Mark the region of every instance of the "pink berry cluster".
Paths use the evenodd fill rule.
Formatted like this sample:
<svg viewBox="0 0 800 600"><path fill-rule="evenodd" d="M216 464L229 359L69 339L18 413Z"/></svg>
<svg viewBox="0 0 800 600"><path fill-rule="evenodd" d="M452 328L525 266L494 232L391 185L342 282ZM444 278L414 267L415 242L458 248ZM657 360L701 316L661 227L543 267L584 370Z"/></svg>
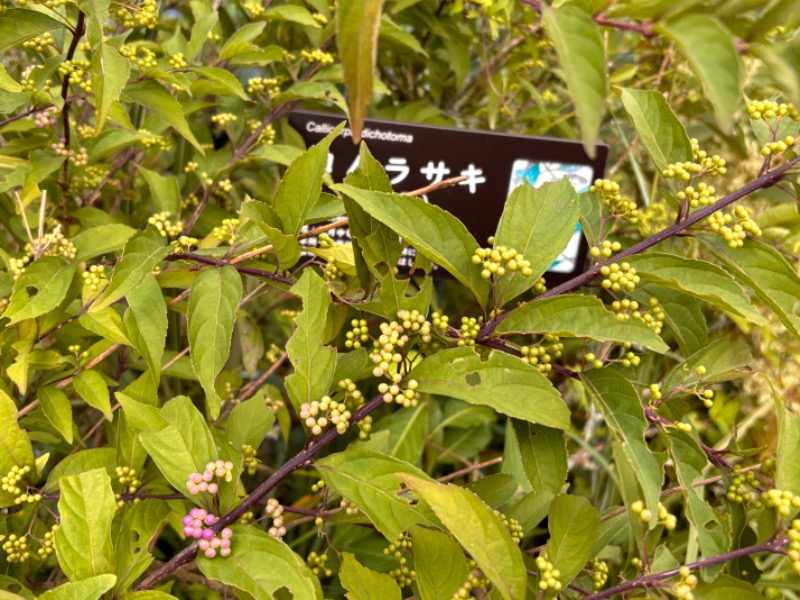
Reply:
<svg viewBox="0 0 800 600"><path fill-rule="evenodd" d="M206 558L214 558L218 551L221 557L228 557L231 552L231 544L232 530L226 527L217 535L211 527L218 521L218 517L200 508L194 508L182 520L185 536L197 539L199 549L204 552Z"/></svg>
<svg viewBox="0 0 800 600"><path fill-rule="evenodd" d="M228 461L217 460L216 462L208 462L203 473L191 473L188 477L186 486L191 494L195 495L201 492L208 492L214 495L218 490L218 484L211 481L216 477L222 478L227 482L232 481L232 471L234 466L232 462Z"/></svg>
<svg viewBox="0 0 800 600"><path fill-rule="evenodd" d="M285 535L287 530L284 526L283 513L284 509L277 499L273 498L268 500L266 511L273 519L272 525L268 531L269 535L278 539L281 539Z"/></svg>

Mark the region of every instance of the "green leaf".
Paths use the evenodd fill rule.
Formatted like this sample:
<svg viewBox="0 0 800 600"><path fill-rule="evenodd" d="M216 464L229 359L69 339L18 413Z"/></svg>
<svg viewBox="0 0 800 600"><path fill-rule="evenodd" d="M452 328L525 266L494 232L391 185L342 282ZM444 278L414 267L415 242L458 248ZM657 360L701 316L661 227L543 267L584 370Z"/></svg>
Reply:
<svg viewBox="0 0 800 600"><path fill-rule="evenodd" d="M54 466L48 476L45 491L50 492L59 489L61 477L72 476L96 469L101 468L110 474L114 472L116 452L113 448L107 447L105 448L93 448L79 451L66 457Z"/></svg>
<svg viewBox="0 0 800 600"><path fill-rule="evenodd" d="M294 266L300 258L302 250L295 235L287 235L279 228L268 224L273 220L277 221L277 217L271 207L265 203L256 201L248 198L241 207L241 215L246 217L253 221L266 236L273 248L272 255L278 258L279 270L286 270Z"/></svg>
<svg viewBox="0 0 800 600"><path fill-rule="evenodd" d="M99 372L91 370L82 371L76 375L73 381L73 387L84 400L87 404L101 411L109 422L113 419L108 388L102 376Z"/></svg>
<svg viewBox="0 0 800 600"><path fill-rule="evenodd" d="M118 223L111 223L95 226L84 230L71 239L77 250L75 262L83 262L101 255L122 250L131 237L137 233L135 229L126 225Z"/></svg>
<svg viewBox="0 0 800 600"><path fill-rule="evenodd" d="M655 25L655 29L676 43L688 62L695 75L700 82L713 108L723 131L730 132L733 126L733 116L740 104L741 92L742 67L738 52L733 42L734 38L720 23L717 19L706 14L693 13L680 15L679 17Z"/></svg>
<svg viewBox="0 0 800 600"><path fill-rule="evenodd" d="M220 269L210 269L202 272L193 283L187 309L189 343L193 368L206 394L206 406L210 417L215 419L219 414L221 400L215 390L215 381L228 359L236 316L243 294L241 277L234 267L227 266Z"/></svg>
<svg viewBox="0 0 800 600"><path fill-rule="evenodd" d="M210 559L199 557L196 561L198 568L205 576L222 582L257 598L273 598L276 591L282 588L287 588L294 598L322 600L323 596L319 581L305 563L303 559L291 551L287 545L256 528L244 526L232 526L231 553L230 557Z"/></svg>
<svg viewBox="0 0 800 600"><path fill-rule="evenodd" d="M190 38L187 43L186 60L189 65L194 61L202 46L211 31L218 21L219 17L219 13L214 11L197 19L192 28Z"/></svg>
<svg viewBox="0 0 800 600"><path fill-rule="evenodd" d="M206 464L217 459L217 448L203 416L188 398L179 396L166 403L161 411L161 415L169 424L157 430L149 430L140 432L140 440L160 471L175 489L183 491L190 473L203 472ZM196 496L188 496L195 503L202 504L203 498Z"/></svg>
<svg viewBox="0 0 800 600"><path fill-rule="evenodd" d="M707 457L695 440L685 433L671 429L667 436L676 474L683 491L685 512L696 533L700 549L704 558L708 558L722 554L728 550L728 523L722 514L713 509L704 499L704 488L692 485L704 479L704 471L708 465Z"/></svg>
<svg viewBox="0 0 800 600"><path fill-rule="evenodd" d="M264 398L264 393L260 392L246 401L235 406L227 420L226 427L226 438L237 451L241 450L242 445L247 444L257 449L275 421L275 416L265 403Z"/></svg>
<svg viewBox="0 0 800 600"><path fill-rule="evenodd" d="M345 551L342 555L342 562L339 574L341 584L346 591L346 597L350 600L400 600L402 596L400 588L394 580L388 575L376 572L361 565L351 553Z"/></svg>
<svg viewBox="0 0 800 600"><path fill-rule="evenodd" d="M233 94L245 101L249 101L249 98L245 92L239 80L230 72L224 69L213 67L193 67L192 70L210 80L221 85Z"/></svg>
<svg viewBox="0 0 800 600"><path fill-rule="evenodd" d="M239 54L252 51L256 51L262 49L257 45L250 42L260 35L266 26L266 22L261 22L249 23L237 29L227 40L220 51L219 61L223 61Z"/></svg>
<svg viewBox="0 0 800 600"><path fill-rule="evenodd" d="M3 425L0 429L0 471L7 474L14 466L21 467L34 467L34 459L31 443L26 432L19 427L17 416L17 408L14 402L4 391L0 390L0 421ZM0 507L13 506L16 495L11 494L4 490L0 489Z"/></svg>
<svg viewBox="0 0 800 600"><path fill-rule="evenodd" d="M428 428L428 404L425 402L414 408L408 408L394 412L381 418L377 425L373 429L373 434L386 430L389 434L389 446L387 453L403 461L413 464L418 463L425 446L425 440Z"/></svg>
<svg viewBox="0 0 800 600"><path fill-rule="evenodd" d="M344 78L344 82L349 101L348 105L349 121L354 142L359 144L367 107L372 97L374 76L383 0L343 0L337 5L336 18L336 37Z"/></svg>
<svg viewBox="0 0 800 600"><path fill-rule="evenodd" d="M109 574L104 574L78 581L66 583L44 593L38 597L42 600L98 600L104 593L112 588L116 580L116 576Z"/></svg>
<svg viewBox="0 0 800 600"><path fill-rule="evenodd" d="M113 103L118 100L127 83L130 72L130 64L128 60L120 55L117 49L102 42L99 52L95 52L92 58L91 72L91 80L96 99L95 128L95 135L100 134L109 115Z"/></svg>
<svg viewBox="0 0 800 600"><path fill-rule="evenodd" d="M67 443L71 444L73 440L73 431L72 408L67 396L61 390L54 387L46 387L38 389L38 398L41 404L44 414L53 426L62 436Z"/></svg>
<svg viewBox="0 0 800 600"><path fill-rule="evenodd" d="M421 45L415 36L407 31L390 18L388 14L383 14L381 18L380 31L380 39L383 41L388 41L410 50L414 54L423 56L427 58L429 55Z"/></svg>
<svg viewBox="0 0 800 600"><path fill-rule="evenodd" d="M90 307L89 312L95 312L109 306L135 289L170 252L170 247L165 245L161 237L151 229L145 232L139 233L132 237L125 246L122 256L115 266L109 285L102 294Z"/></svg>
<svg viewBox="0 0 800 600"><path fill-rule="evenodd" d="M592 399L620 444L641 488L646 506L657 519L658 505L663 475L661 465L647 446L644 434L648 426L640 399L636 390L623 374L611 369L594 369L580 375L582 380L586 386Z"/></svg>
<svg viewBox="0 0 800 600"><path fill-rule="evenodd" d="M319 28L320 24L315 20L309 10L301 6L295 5L279 5L277 6L271 6L268 10L263 13L263 18L270 20L278 20L297 23L308 27Z"/></svg>
<svg viewBox="0 0 800 600"><path fill-rule="evenodd" d="M750 368L753 362L753 358L747 343L740 338L734 338L723 336L713 341L687 358L684 362L677 365L664 378L662 386L662 392L667 392L679 385L690 386L697 384L701 378L705 383L729 380L739 376L740 372ZM705 373L701 376L696 373L695 368L700 365L705 366Z"/></svg>
<svg viewBox="0 0 800 600"><path fill-rule="evenodd" d="M600 341L627 342L643 346L660 353L666 352L668 347L659 336L643 322L635 319L620 321L614 314L606 309L602 301L596 297L574 294L532 301L509 313L507 318L501 322L495 332L499 334L518 333L550 333L564 337L586 337Z"/></svg>
<svg viewBox="0 0 800 600"><path fill-rule="evenodd" d="M790 410L789 403L775 395L775 404L777 419L777 437L775 487L778 489L791 491L794 495L800 495L800 463L797 459L800 451L800 418Z"/></svg>
<svg viewBox="0 0 800 600"><path fill-rule="evenodd" d="M124 90L123 99L137 103L151 110L172 127L196 148L201 155L205 155L205 150L190 129L181 105L161 84L154 81L149 80L127 85Z"/></svg>
<svg viewBox="0 0 800 600"><path fill-rule="evenodd" d="M675 255L658 253L648 253L630 257L626 261L635 268L642 280L656 283L692 295L717 307L748 319L755 323L761 324L765 321L752 306L749 300L742 290L724 270L714 264Z"/></svg>
<svg viewBox="0 0 800 600"><path fill-rule="evenodd" d="M767 66L766 70L779 89L783 92L787 101L792 101L796 106L800 101L800 51L793 42L786 43L771 43L767 45L753 47L753 53ZM796 4L796 0L788 0L788 1Z"/></svg>
<svg viewBox="0 0 800 600"><path fill-rule="evenodd" d="M96 469L74 476L62 477L60 481L61 494L58 503L58 507L61 519L59 528L55 532L55 544L59 565L70 580L75 581L114 571L111 535L111 527L116 508L116 503L109 475L104 469Z"/></svg>
<svg viewBox="0 0 800 600"><path fill-rule="evenodd" d="M296 236L299 234L308 214L317 202L321 191L322 180L327 162L328 149L333 140L337 138L344 127L343 122L322 140L293 161L291 165L279 183L272 205L281 220L284 234Z"/></svg>
<svg viewBox="0 0 800 600"><path fill-rule="evenodd" d="M336 364L336 348L323 345L322 340L328 310L331 301L325 283L313 270L305 269L299 281L289 290L303 300L303 312L295 318L296 328L286 346L290 360L294 368L294 372L286 378L286 388L296 410L299 410L302 403L318 400L329 391Z"/></svg>
<svg viewBox="0 0 800 600"><path fill-rule="evenodd" d="M145 499L127 508L124 513L121 524L116 528L114 540L114 548L116 560L116 572L118 576L117 591L128 589L140 575L144 573L153 560L153 556L149 551L151 544L170 511L169 504L161 500L151 499Z"/></svg>
<svg viewBox="0 0 800 600"><path fill-rule="evenodd" d="M4 12L0 18L0 53L5 53L12 48L45 32L66 27L64 23L54 19L39 11L27 9L12 9Z"/></svg>
<svg viewBox="0 0 800 600"><path fill-rule="evenodd" d="M556 9L551 9L543 4L542 13L547 29L547 34L555 47L558 61L571 96L574 100L585 150L590 157L595 155L595 145L606 104L606 78L605 49L599 29L588 13L573 5L563 5Z"/></svg>
<svg viewBox="0 0 800 600"><path fill-rule="evenodd" d="M426 358L411 371L408 378L418 380L419 392L430 393L463 400L472 404L488 406L501 413L527 421L561 429L569 428L570 412L560 395L545 377L536 368L524 363L518 358L493 350L485 361L471 348L463 347L445 350Z"/></svg>
<svg viewBox="0 0 800 600"><path fill-rule="evenodd" d="M706 600L729 600L733 598L736 600L764 600L765 596L761 594L755 586L748 582L725 574L721 574L712 582L700 582L695 590L696 597ZM752 568L757 568L754 564Z"/></svg>
<svg viewBox="0 0 800 600"><path fill-rule="evenodd" d="M425 257L433 261L446 270L470 290L482 305L487 301L489 283L481 278L480 268L472 263L471 259L479 244L460 221L444 209L427 203L421 198L365 190L346 184L338 184L332 188L352 199L374 218L388 226Z"/></svg>
<svg viewBox="0 0 800 600"><path fill-rule="evenodd" d="M689 161L693 158L692 148L685 128L678 120L661 93L657 91L642 91L629 88L620 88L620 95L625 108L632 120L638 134L658 170L662 171L670 164Z"/></svg>
<svg viewBox="0 0 800 600"><path fill-rule="evenodd" d="M800 338L800 279L794 267L789 264L784 256L774 248L766 244L749 239L745 241L744 248L731 249L721 240L703 238L706 244L719 260L723 262L729 273L740 282L748 286L774 313L793 335Z"/></svg>
<svg viewBox="0 0 800 600"><path fill-rule="evenodd" d="M65 299L75 270L75 263L67 262L59 257L43 257L30 264L15 282L8 306L2 316L10 320L9 326L23 320L36 318L53 310ZM31 289L35 290L35 294L31 294Z"/></svg>
<svg viewBox="0 0 800 600"><path fill-rule="evenodd" d="M163 176L157 172L140 166L136 169L146 182L148 186L154 202L159 211L169 211L172 215L176 215L180 212L181 204L181 194L179 180L173 176Z"/></svg>
<svg viewBox="0 0 800 600"><path fill-rule="evenodd" d="M494 246L502 245L517 250L531 263L532 276L526 278L518 272L509 272L499 281L498 290L503 303L507 303L531 288L565 248L573 235L580 216L580 205L574 188L566 177L556 182L548 182L535 190L526 180L512 192L506 203L496 232Z"/></svg>
<svg viewBox="0 0 800 600"><path fill-rule="evenodd" d="M559 579L564 587L568 585L583 568L592 556L592 551L600 529L600 519L595 509L586 498L575 495L559 495L554 498L548 514L548 526L550 537L547 547L548 560L561 572Z"/></svg>
<svg viewBox="0 0 800 600"><path fill-rule="evenodd" d="M430 505L436 515L455 538L460 543L491 581L502 598L509 600L526 598L527 574L520 550L512 539L509 532L496 514L473 493L465 489L451 484L445 485L404 474L399 476L412 489L417 497Z"/></svg>
<svg viewBox="0 0 800 600"><path fill-rule="evenodd" d="M416 582L419 590L421 600L451 600L466 580L469 572L469 568L461 547L448 535L442 532L414 525L410 530L414 562L414 566L417 576Z"/></svg>
<svg viewBox="0 0 800 600"><path fill-rule="evenodd" d="M345 451L328 456L316 462L320 476L328 486L361 509L375 526L387 539L392 540L415 524L422 524L436 528L436 523L412 505L409 498L398 494L401 487L401 478L403 474L409 474L421 478L428 478L425 474L414 466L387 455L357 447L352 447Z"/></svg>
<svg viewBox="0 0 800 600"><path fill-rule="evenodd" d="M539 493L547 492L554 495L559 493L565 484L568 471L566 441L563 431L540 425L534 425L521 421L514 420L514 427L525 472L534 492Z"/></svg>
<svg viewBox="0 0 800 600"><path fill-rule="evenodd" d="M86 35L89 43L93 46L103 43L103 27L109 13L110 0L77 0L78 7L86 16Z"/></svg>
<svg viewBox="0 0 800 600"><path fill-rule="evenodd" d="M143 356L156 383L160 381L163 352L165 348L168 325L167 308L161 289L152 273L147 273L138 285L127 293L129 307L124 316L124 323L127 334L133 345Z"/></svg>
<svg viewBox="0 0 800 600"><path fill-rule="evenodd" d="M504 506L515 494L519 488L514 476L509 473L496 473L468 483L466 487L480 498L488 505L494 509L498 509Z"/></svg>
<svg viewBox="0 0 800 600"><path fill-rule="evenodd" d="M665 314L665 322L678 344L682 353L687 356L706 346L708 342L708 325L699 300L687 294L661 286L653 284L647 284L640 286L643 291L659 300L659 303Z"/></svg>

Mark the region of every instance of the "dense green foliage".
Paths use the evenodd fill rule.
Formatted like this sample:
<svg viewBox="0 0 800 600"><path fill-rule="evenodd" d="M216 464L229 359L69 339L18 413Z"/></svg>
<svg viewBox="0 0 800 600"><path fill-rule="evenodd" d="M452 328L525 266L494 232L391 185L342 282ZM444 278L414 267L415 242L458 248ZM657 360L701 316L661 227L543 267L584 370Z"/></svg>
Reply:
<svg viewBox="0 0 800 600"><path fill-rule="evenodd" d="M0 309L0 598L70 599L265 598L642 598L798 598L800 588L800 380L799 173L800 5L796 0L561 0L394 0L183 2L84 0L16 0L0 4ZM365 116L581 139L589 152L599 140L612 147L607 177L579 195L565 180L512 192L493 240L476 240L454 216L410 194L399 195L365 143L358 169L335 183L325 171L328 147L341 128L309 150L284 118L299 105L348 115L356 139ZM579 223L591 247L586 273L548 290L546 271ZM321 224L347 217L355 244L334 244ZM393 269L407 245L419 252L412 277ZM434 285L431 260L455 278ZM300 247L310 234L320 234L320 248Z"/></svg>

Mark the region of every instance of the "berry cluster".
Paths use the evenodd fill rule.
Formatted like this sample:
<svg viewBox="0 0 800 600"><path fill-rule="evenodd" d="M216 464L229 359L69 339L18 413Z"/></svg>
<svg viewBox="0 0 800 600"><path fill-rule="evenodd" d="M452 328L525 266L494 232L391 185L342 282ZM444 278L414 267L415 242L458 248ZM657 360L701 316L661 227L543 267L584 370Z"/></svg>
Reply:
<svg viewBox="0 0 800 600"><path fill-rule="evenodd" d="M332 248L336 246L336 242L331 238L329 234L324 232L319 234L318 239L319 247L323 249L327 249Z"/></svg>
<svg viewBox="0 0 800 600"><path fill-rule="evenodd" d="M478 318L470 317L461 317L460 337L457 342L457 346L474 346L478 337L483 320L482 316Z"/></svg>
<svg viewBox="0 0 800 600"><path fill-rule="evenodd" d="M490 581L485 575L481 569L477 567L477 563L473 560L469 560L470 571L467 576L467 580L462 585L453 595L452 600L463 600L470 597L472 590L483 588L489 585Z"/></svg>
<svg viewBox="0 0 800 600"><path fill-rule="evenodd" d="M392 380L397 379L392 385L385 383L379 384L378 390L383 396L384 402L388 404L394 402L407 408L418 406L420 395L417 389L419 385L417 381L412 379L407 382L405 390L398 385L401 379L400 375L396 373Z"/></svg>
<svg viewBox="0 0 800 600"><path fill-rule="evenodd" d="M174 243L175 247L175 252L180 253L189 250L192 246L196 246L198 243L198 239L190 236L181 235Z"/></svg>
<svg viewBox="0 0 800 600"><path fill-rule="evenodd" d="M662 172L662 177L670 179L677 179L681 181L689 181L693 176L705 173L712 176L723 175L727 173L726 161L718 155L713 155L709 156L707 152L700 149L698 140L694 138L690 140L694 157L694 161L670 164Z"/></svg>
<svg viewBox="0 0 800 600"><path fill-rule="evenodd" d="M437 311L432 313L431 318L432 323L435 329L443 333L446 331L449 326L449 316L441 314Z"/></svg>
<svg viewBox="0 0 800 600"><path fill-rule="evenodd" d="M232 532L230 528L225 528L218 535L212 528L219 519L214 515L200 508L193 508L182 520L185 536L196 539L200 550L204 552L206 558L214 558L218 551L221 557L228 557L231 552L231 542Z"/></svg>
<svg viewBox="0 0 800 600"><path fill-rule="evenodd" d="M89 75L90 62L82 59L74 59L63 62L59 65L58 70L59 75L64 81L65 85L71 84L78 85L86 92L92 92L92 87Z"/></svg>
<svg viewBox="0 0 800 600"><path fill-rule="evenodd" d="M591 560L592 570L593 587L595 591L602 589L607 582L608 578L609 570L607 563L597 558Z"/></svg>
<svg viewBox="0 0 800 600"><path fill-rule="evenodd" d="M757 489L759 484L756 474L752 471L742 473L741 465L735 465L733 469L733 476L726 495L729 501L740 504L749 503L752 499L751 492L746 488Z"/></svg>
<svg viewBox="0 0 800 600"><path fill-rule="evenodd" d="M171 57L170 56L169 63L176 69L183 69L187 68L188 64L185 59L184 53L178 52Z"/></svg>
<svg viewBox="0 0 800 600"><path fill-rule="evenodd" d="M590 193L597 194L605 207L612 215L622 218L632 223L638 223L639 213L636 203L629 198L621 195L619 183L606 179L597 179L589 189Z"/></svg>
<svg viewBox="0 0 800 600"><path fill-rule="evenodd" d="M360 509L355 505L350 502L350 501L343 499L340 503L341 510L342 508L348 516L353 516L359 513Z"/></svg>
<svg viewBox="0 0 800 600"><path fill-rule="evenodd" d="M140 28L155 29L158 23L158 5L157 0L143 0L138 6L134 6L129 13L130 4L126 4L118 8L115 12L116 17L122 22L124 27L129 29Z"/></svg>
<svg viewBox="0 0 800 600"><path fill-rule="evenodd" d="M4 491L12 495L19 496L23 491L18 485L31 470L30 466L17 467L16 465L11 467L11 469L0 481L0 487Z"/></svg>
<svg viewBox="0 0 800 600"><path fill-rule="evenodd" d="M679 600L694 600L695 597L693 591L699 581L696 576L692 574L690 569L683 565L679 570L681 580L674 586L673 591Z"/></svg>
<svg viewBox="0 0 800 600"><path fill-rule="evenodd" d="M794 519L788 532L788 536L790 541L789 548L787 555L793 569L796 573L800 574L800 519Z"/></svg>
<svg viewBox="0 0 800 600"><path fill-rule="evenodd" d="M543 373L548 373L552 371L552 361L561 357L564 347L558 336L551 334L544 334L540 342L532 346L524 346L520 347L521 358L522 362L535 366Z"/></svg>
<svg viewBox="0 0 800 600"><path fill-rule="evenodd" d="M383 554L387 556L391 556L398 560L400 566L388 573L398 584L401 588L410 586L416 578L416 572L407 566L407 558L403 555L403 551L411 548L411 543L405 533L401 533L393 543L390 543L388 547L383 550Z"/></svg>
<svg viewBox="0 0 800 600"><path fill-rule="evenodd" d="M157 66L157 59L155 53L146 46L138 45L133 45L123 44L120 49L120 54L127 58L141 70L146 70Z"/></svg>
<svg viewBox="0 0 800 600"><path fill-rule="evenodd" d="M601 282L601 286L605 289L609 289L615 292L622 290L632 292L640 281L640 277L636 273L636 269L632 267L629 263L625 262L619 264L615 263L601 267L600 274L605 277Z"/></svg>
<svg viewBox="0 0 800 600"><path fill-rule="evenodd" d="M532 275L532 271L530 267L530 262L521 255L517 250L503 246L498 246L494 248L480 248L476 249L471 259L472 263L478 265L482 265L481 278L488 280L493 276L502 277L508 272L520 272L523 276L528 277Z"/></svg>
<svg viewBox="0 0 800 600"><path fill-rule="evenodd" d="M23 48L32 49L41 52L45 51L47 48L55 45L55 41L53 35L49 32L45 32L45 33L23 42Z"/></svg>
<svg viewBox="0 0 800 600"><path fill-rule="evenodd" d="M613 301L610 306L616 317L623 322L633 318L641 320L658 334L662 329L665 318L665 314L657 298L651 297L649 301L650 308L649 312L642 313L640 304L636 301L624 299L620 301Z"/></svg>
<svg viewBox="0 0 800 600"><path fill-rule="evenodd" d="M319 49L315 49L310 51L306 50L301 50L300 54L303 59L309 62L318 62L322 65L326 65L333 64L334 60L334 55Z"/></svg>
<svg viewBox="0 0 800 600"><path fill-rule="evenodd" d="M622 249L621 243L617 241L604 240L599 247L597 246L590 248L589 253L591 257L607 259L611 257L613 253L618 252Z"/></svg>
<svg viewBox="0 0 800 600"><path fill-rule="evenodd" d="M27 544L27 540L25 536L18 536L14 533L7 536L0 536L0 541L3 541L2 549L7 554L6 559L8 563L22 563L28 561L32 555Z"/></svg>
<svg viewBox="0 0 800 600"><path fill-rule="evenodd" d="M778 140L774 142L767 142L760 150L762 156L780 155L786 152L795 142L795 138L791 136L787 136L782 140Z"/></svg>
<svg viewBox="0 0 800 600"><path fill-rule="evenodd" d="M788 117L796 121L800 120L800 115L795 107L792 103L781 103L771 100L763 101L751 101L747 103L746 108L751 119L756 120Z"/></svg>
<svg viewBox="0 0 800 600"><path fill-rule="evenodd" d="M156 228L162 237L171 239L179 236L184 227L183 221L177 221L173 223L170 218L173 214L169 211L163 211L153 215L148 219L148 223Z"/></svg>
<svg viewBox="0 0 800 600"><path fill-rule="evenodd" d="M373 370L374 377L380 377L388 373L390 365L397 364L403 361L403 356L398 350L402 349L409 340L409 336L405 334L402 325L395 321L383 322L379 325L381 334L379 338L373 342L373 350L370 356L371 361L377 365Z"/></svg>
<svg viewBox="0 0 800 600"><path fill-rule="evenodd" d="M409 311L407 310L399 310L397 315L404 330L410 335L419 334L421 342L429 344L432 340L432 324L427 320L423 314L416 310Z"/></svg>
<svg viewBox="0 0 800 600"><path fill-rule="evenodd" d="M211 121L220 125L224 127L229 124L238 120L238 118L235 114L227 112L223 112L212 116Z"/></svg>
<svg viewBox="0 0 800 600"><path fill-rule="evenodd" d="M349 420L352 415L350 410L348 410L344 402L337 402L326 395L319 401L306 402L301 405L300 416L310 430L312 434L316 436L320 435L329 422L334 424L338 433L343 434L349 426Z"/></svg>
<svg viewBox="0 0 800 600"><path fill-rule="evenodd" d="M221 242L225 242L228 241L232 243L236 237L236 229L240 224L240 220L235 218L223 219L221 226L215 227L212 232L212 235Z"/></svg>
<svg viewBox="0 0 800 600"><path fill-rule="evenodd" d="M188 477L186 486L191 494L195 495L201 492L217 493L219 487L218 483L213 482L214 477L221 478L228 482L232 481L232 473L234 466L233 462L218 460L215 462L208 462L203 473L191 473Z"/></svg>
<svg viewBox="0 0 800 600"><path fill-rule="evenodd" d="M792 492L788 490L771 489L761 494L761 504L768 507L776 508L779 515L785 517L790 515L794 509L800 508L800 496L795 496Z"/></svg>
<svg viewBox="0 0 800 600"><path fill-rule="evenodd" d="M280 84L283 82L278 78L271 78L253 77L248 80L248 94L252 95L256 95L266 91L271 99L277 97L281 92Z"/></svg>
<svg viewBox="0 0 800 600"><path fill-rule="evenodd" d="M540 555L535 560L536 567L540 570L538 574L539 579L538 588L543 591L551 590L560 591L564 585L559 581L560 571L554 568L553 563L549 562L546 557Z"/></svg>
<svg viewBox="0 0 800 600"><path fill-rule="evenodd" d="M272 525L268 531L269 535L278 539L280 539L285 535L287 531L284 525L283 515L284 509L282 505L274 498L269 499L265 510L272 519Z"/></svg>
<svg viewBox="0 0 800 600"><path fill-rule="evenodd" d="M690 208L697 208L706 206L712 204L716 201L715 192L715 188L704 183L699 183L696 190L693 186L688 186L681 191L677 192L676 196L678 200L684 201L688 200Z"/></svg>
<svg viewBox="0 0 800 600"><path fill-rule="evenodd" d="M243 456L243 466L246 470L248 475L252 476L256 474L258 466L260 462L256 455L257 451L249 444L243 444L240 449Z"/></svg>
<svg viewBox="0 0 800 600"><path fill-rule="evenodd" d="M336 279L341 273L340 269L336 266L336 260L334 256L329 256L324 260L326 260L323 272L324 279L327 281L332 281Z"/></svg>
<svg viewBox="0 0 800 600"><path fill-rule="evenodd" d="M83 271L82 276L84 280L84 285L88 287L91 292L96 292L99 288L101 284L107 280L105 272L105 265L91 265L88 270Z"/></svg>
<svg viewBox="0 0 800 600"><path fill-rule="evenodd" d="M39 128L57 125L57 121L56 117L58 113L58 109L54 106L33 115L34 123Z"/></svg>
<svg viewBox="0 0 800 600"><path fill-rule="evenodd" d="M508 517L498 510L493 510L494 514L499 518L500 518L503 524L509 531L512 538L518 546L524 535L521 524L516 519Z"/></svg>
<svg viewBox="0 0 800 600"><path fill-rule="evenodd" d="M757 237L761 236L762 232L755 221L751 217L748 209L740 205L735 207L732 214L718 212L714 213L707 218L707 222L711 230L723 236L729 247L733 248L742 247L746 238L748 233Z"/></svg>
<svg viewBox="0 0 800 600"><path fill-rule="evenodd" d="M168 137L155 134L146 129L140 129L136 132L139 136L138 140L145 148L149 149L154 147L161 150L168 151L171 149L172 145L170 140Z"/></svg>
<svg viewBox="0 0 800 600"><path fill-rule="evenodd" d="M59 525L54 525L51 530L46 532L43 539L39 541L41 545L37 552L38 557L43 560L55 552L54 538L54 534Z"/></svg>
<svg viewBox="0 0 800 600"><path fill-rule="evenodd" d="M134 469L127 466L118 466L116 468L117 480L123 489L127 489L127 494L135 494L141 486L141 482L137 477L137 471ZM116 498L118 507L121 508L125 505L122 499L122 494L116 494ZM139 502L138 498L134 499L134 503Z"/></svg>
<svg viewBox="0 0 800 600"><path fill-rule="evenodd" d="M369 336L367 322L365 319L353 319L351 322L352 329L345 334L346 340L344 345L348 348L361 348L362 344L365 343L369 340Z"/></svg>
<svg viewBox="0 0 800 600"><path fill-rule="evenodd" d="M322 576L327 577L332 577L333 571L325 566L328 558L328 553L318 554L312 550L307 557L306 562L313 574L321 578Z"/></svg>

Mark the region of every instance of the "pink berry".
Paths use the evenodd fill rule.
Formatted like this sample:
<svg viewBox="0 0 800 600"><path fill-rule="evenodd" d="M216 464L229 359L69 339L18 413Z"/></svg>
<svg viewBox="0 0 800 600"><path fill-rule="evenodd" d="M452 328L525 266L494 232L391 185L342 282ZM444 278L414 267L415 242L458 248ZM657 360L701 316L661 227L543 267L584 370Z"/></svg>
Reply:
<svg viewBox="0 0 800 600"><path fill-rule="evenodd" d="M209 541L212 548L216 548L220 547L221 542L219 538L215 537L209 540Z"/></svg>
<svg viewBox="0 0 800 600"><path fill-rule="evenodd" d="M201 538L203 530L200 528L194 528L192 532L192 538L193 536L196 540L197 539Z"/></svg>
<svg viewBox="0 0 800 600"><path fill-rule="evenodd" d="M202 510L198 508L193 508L189 513L193 518L198 516L198 513Z"/></svg>
<svg viewBox="0 0 800 600"><path fill-rule="evenodd" d="M222 557L226 557L230 555L231 553L231 549L229 548L223 548L221 549L220 550L220 554Z"/></svg>
<svg viewBox="0 0 800 600"><path fill-rule="evenodd" d="M211 471L215 468L215 464L214 462L210 462L206 464L205 469L207 471Z"/></svg>
<svg viewBox="0 0 800 600"><path fill-rule="evenodd" d="M203 482L199 484L198 489L203 492L208 491L209 487L209 484L205 482Z"/></svg>
<svg viewBox="0 0 800 600"><path fill-rule="evenodd" d="M225 462L221 460L217 460L215 464L216 467L220 468L225 466Z"/></svg>
<svg viewBox="0 0 800 600"><path fill-rule="evenodd" d="M198 542L198 547L202 550L207 550L210 546L210 544L208 540L204 539L200 539Z"/></svg>
<svg viewBox="0 0 800 600"><path fill-rule="evenodd" d="M215 557L216 555L216 550L212 548L208 548L205 552L205 556L210 559Z"/></svg>
<svg viewBox="0 0 800 600"><path fill-rule="evenodd" d="M227 539L232 537L232 530L229 528L224 528L221 532L222 537Z"/></svg>
<svg viewBox="0 0 800 600"><path fill-rule="evenodd" d="M193 473L190 475L190 479L195 483L200 483L202 480L202 475L199 473Z"/></svg>
<svg viewBox="0 0 800 600"><path fill-rule="evenodd" d="M217 520L216 516L212 514L208 514L204 520L205 524L210 526L214 525L214 524Z"/></svg>
<svg viewBox="0 0 800 600"><path fill-rule="evenodd" d="M194 528L190 526L188 526L184 528L184 535L188 537L193 537Z"/></svg>
<svg viewBox="0 0 800 600"><path fill-rule="evenodd" d="M202 532L202 538L206 540L211 540L214 536L215 535L212 529L204 529Z"/></svg>
<svg viewBox="0 0 800 600"><path fill-rule="evenodd" d="M193 483L189 483L187 486L189 490L190 494L195 495L200 491L198 487L198 486Z"/></svg>
<svg viewBox="0 0 800 600"><path fill-rule="evenodd" d="M192 516L188 515L187 515L182 519L182 523L184 526L188 526L192 523L193 519Z"/></svg>
<svg viewBox="0 0 800 600"><path fill-rule="evenodd" d="M230 539L226 538L223 538L220 542L220 546L222 549L229 548L231 544Z"/></svg>
<svg viewBox="0 0 800 600"><path fill-rule="evenodd" d="M206 482L208 482L212 480L214 476L214 472L210 470L206 470L202 475L202 479Z"/></svg>
<svg viewBox="0 0 800 600"><path fill-rule="evenodd" d="M218 485L214 483L210 483L212 484L208 484L208 492L212 494L214 494L218 492Z"/></svg>

